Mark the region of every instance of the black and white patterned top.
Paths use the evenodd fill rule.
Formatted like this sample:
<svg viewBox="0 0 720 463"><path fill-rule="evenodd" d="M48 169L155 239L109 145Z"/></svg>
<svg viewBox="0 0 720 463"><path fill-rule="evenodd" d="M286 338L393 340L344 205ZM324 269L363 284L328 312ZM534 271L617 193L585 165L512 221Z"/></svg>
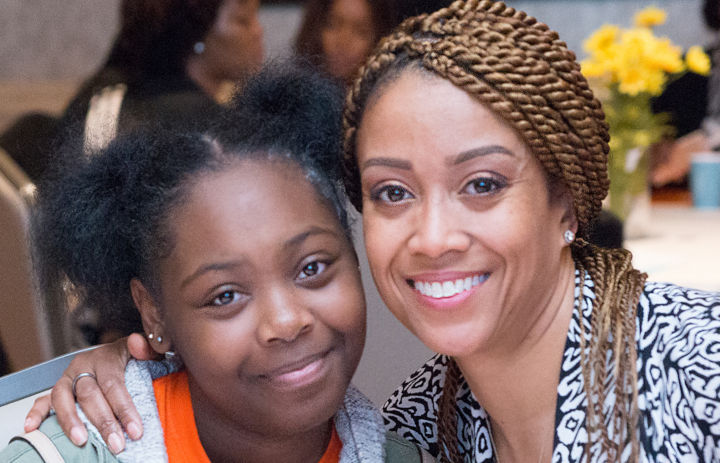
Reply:
<svg viewBox="0 0 720 463"><path fill-rule="evenodd" d="M638 402L641 414L638 432L641 445L640 462L720 462L720 294L688 289L668 284L647 283L639 303L636 338L638 345ZM448 358L437 354L406 380L391 396L382 409L387 428L429 450L433 455L438 455L436 416ZM553 463L586 461L585 453L588 436L585 426L586 400L580 362L580 343L579 276L576 280L576 307L569 329L563 358L558 389ZM465 463L494 462L487 413L474 398L466 382L462 381L456 396L458 407L458 438ZM582 287L584 332L589 336L590 318L594 299L593 282L586 276ZM607 456L601 455L599 443L590 448L591 462L607 462ZM605 404L614 403L614 394L610 394Z"/></svg>

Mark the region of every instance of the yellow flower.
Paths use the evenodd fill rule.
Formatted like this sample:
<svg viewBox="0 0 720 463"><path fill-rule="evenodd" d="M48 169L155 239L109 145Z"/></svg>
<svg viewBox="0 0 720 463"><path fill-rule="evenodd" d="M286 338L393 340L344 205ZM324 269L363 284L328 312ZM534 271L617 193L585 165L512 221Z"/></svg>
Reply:
<svg viewBox="0 0 720 463"><path fill-rule="evenodd" d="M702 49L701 47L696 45L689 48L686 55L686 62L689 70L698 74L705 75L709 75L711 64L708 56Z"/></svg>
<svg viewBox="0 0 720 463"><path fill-rule="evenodd" d="M651 27L663 24L667 17L667 13L663 10L659 8L650 6L644 9L635 14L634 19L634 24L638 27Z"/></svg>
<svg viewBox="0 0 720 463"><path fill-rule="evenodd" d="M589 60L584 60L580 63L582 72L587 78L591 78L602 77L608 75L611 71L611 70L607 63L588 59Z"/></svg>
<svg viewBox="0 0 720 463"><path fill-rule="evenodd" d="M619 32L619 27L614 25L603 25L586 40L583 44L584 50L591 54L601 54L607 52L608 48L614 43Z"/></svg>
<svg viewBox="0 0 720 463"><path fill-rule="evenodd" d="M681 48L672 44L668 38L654 40L649 46L646 52L647 54L648 64L661 70L672 74L682 72L685 66L682 57Z"/></svg>

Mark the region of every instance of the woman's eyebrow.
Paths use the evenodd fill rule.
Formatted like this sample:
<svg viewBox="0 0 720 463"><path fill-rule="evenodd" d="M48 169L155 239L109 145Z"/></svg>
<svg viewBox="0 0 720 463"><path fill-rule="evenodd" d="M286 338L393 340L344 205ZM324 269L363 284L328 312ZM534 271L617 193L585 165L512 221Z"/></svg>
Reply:
<svg viewBox="0 0 720 463"><path fill-rule="evenodd" d="M410 161L402 160L401 159L387 158L379 157L381 158L373 158L369 159L363 163L362 167L361 172L369 167L374 166L382 166L400 169L405 170L412 170L412 165Z"/></svg>
<svg viewBox="0 0 720 463"><path fill-rule="evenodd" d="M457 155L448 158L447 163L449 165L457 165L475 158L491 154L502 154L512 156L514 156L514 153L508 149L500 145L489 145L487 146L479 147L462 152Z"/></svg>

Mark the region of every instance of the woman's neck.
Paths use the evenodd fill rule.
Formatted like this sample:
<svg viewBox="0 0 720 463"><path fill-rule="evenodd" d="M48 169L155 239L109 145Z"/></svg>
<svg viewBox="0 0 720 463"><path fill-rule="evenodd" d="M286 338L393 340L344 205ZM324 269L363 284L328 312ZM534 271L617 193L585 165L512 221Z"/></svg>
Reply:
<svg viewBox="0 0 720 463"><path fill-rule="evenodd" d="M514 344L503 343L500 347L464 358L455 358L473 394L490 417L494 442L501 455L500 462L517 461L549 461L554 437L557 390L564 348L574 305L574 264L568 253L561 266L557 282L533 314L532 324Z"/></svg>
<svg viewBox="0 0 720 463"><path fill-rule="evenodd" d="M191 394L196 425L199 437L206 454L213 463L235 462L240 461L244 463L265 463L278 462L299 463L319 461L324 454L331 440L333 425L332 419L312 429L307 429L300 433L289 435L273 435L258 433L243 427L230 417L226 411L222 411L195 398L203 394L197 394L193 397L191 384Z"/></svg>

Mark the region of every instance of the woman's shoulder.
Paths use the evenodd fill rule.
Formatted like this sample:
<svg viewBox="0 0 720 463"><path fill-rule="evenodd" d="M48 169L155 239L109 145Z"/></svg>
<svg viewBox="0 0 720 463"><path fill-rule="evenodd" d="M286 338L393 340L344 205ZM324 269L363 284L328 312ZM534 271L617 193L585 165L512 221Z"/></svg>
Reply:
<svg viewBox="0 0 720 463"><path fill-rule="evenodd" d="M0 461L11 463L41 463L45 461L37 447L44 446L60 454L65 461L87 461L118 462L117 458L113 455L100 439L91 434L86 445L79 447L75 446L64 434L55 416L51 416L43 422L38 431L35 431L33 435L27 437L19 436L13 439L0 453ZM37 442L45 442L43 444Z"/></svg>
<svg viewBox="0 0 720 463"><path fill-rule="evenodd" d="M659 334L668 334L675 330L681 330L694 327L706 330L717 330L720 325L720 293L683 287L668 283L648 282L645 286L639 302L638 313L642 330L646 332L655 331Z"/></svg>
<svg viewBox="0 0 720 463"><path fill-rule="evenodd" d="M720 427L720 399L717 393L720 382L720 362L717 354L720 350L720 293L691 289L664 283L647 283L638 310L638 377L639 403L646 426L646 451L655 454L673 453L686 456L688 461L699 461L703 455L713 461L720 456L720 438L716 432Z"/></svg>
<svg viewBox="0 0 720 463"><path fill-rule="evenodd" d="M703 352L710 346L720 346L720 293L687 288L667 283L647 283L641 296L638 307L638 349L641 356L669 357L675 360L679 358L700 360Z"/></svg>
<svg viewBox="0 0 720 463"><path fill-rule="evenodd" d="M436 419L439 399L441 395L448 363L448 356L435 355L413 373L396 389L383 406L382 413L386 429L397 434L403 438L422 447L432 453L437 453L437 428Z"/></svg>
<svg viewBox="0 0 720 463"><path fill-rule="evenodd" d="M447 356L436 354L409 376L393 393L388 399L383 407L383 413L394 407L400 406L411 397L421 396L429 399L428 406L431 407L433 402L437 402L437 398L441 395L449 359Z"/></svg>

